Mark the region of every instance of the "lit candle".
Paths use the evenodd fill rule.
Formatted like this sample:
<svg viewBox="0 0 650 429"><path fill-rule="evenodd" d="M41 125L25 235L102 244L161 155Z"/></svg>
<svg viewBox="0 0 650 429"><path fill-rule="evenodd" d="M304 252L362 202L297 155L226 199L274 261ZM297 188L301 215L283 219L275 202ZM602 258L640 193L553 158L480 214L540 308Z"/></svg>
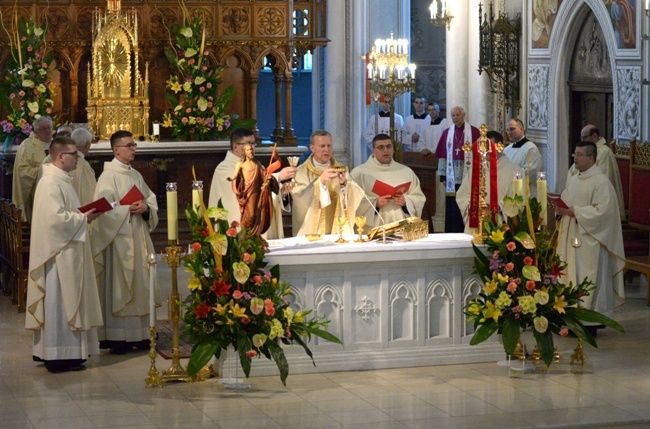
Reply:
<svg viewBox="0 0 650 429"><path fill-rule="evenodd" d="M156 261L156 256L153 252L149 256L149 261L150 273L149 271L150 280L149 284L150 288L149 304L150 310L150 326L155 328L156 324L156 320L155 297L155 281L157 276Z"/></svg>
<svg viewBox="0 0 650 429"><path fill-rule="evenodd" d="M537 198L541 205L541 213L542 225L547 225L547 187L546 172L537 172Z"/></svg>
<svg viewBox="0 0 650 429"><path fill-rule="evenodd" d="M177 189L177 185L174 181L166 184L167 208L167 215L168 237L168 241L178 241L178 210Z"/></svg>
<svg viewBox="0 0 650 429"><path fill-rule="evenodd" d="M515 196L518 195L522 195L523 185L522 175L520 171L516 171L513 181L513 193Z"/></svg>
<svg viewBox="0 0 650 429"><path fill-rule="evenodd" d="M159 136L160 134L160 125L158 122L154 122L153 125L153 135L155 136Z"/></svg>
<svg viewBox="0 0 650 429"><path fill-rule="evenodd" d="M193 181L192 186L192 209L199 213L200 213L201 201L203 201L203 185L202 181Z"/></svg>

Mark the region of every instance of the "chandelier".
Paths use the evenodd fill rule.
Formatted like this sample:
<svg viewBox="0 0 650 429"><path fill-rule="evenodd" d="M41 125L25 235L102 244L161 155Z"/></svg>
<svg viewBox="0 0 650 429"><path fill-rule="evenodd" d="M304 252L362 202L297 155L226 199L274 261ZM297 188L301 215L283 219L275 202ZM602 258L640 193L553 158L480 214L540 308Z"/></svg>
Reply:
<svg viewBox="0 0 650 429"><path fill-rule="evenodd" d="M493 3L490 1L489 22L487 13L483 14L482 6L479 2L479 24L480 38L479 73L486 72L490 79L492 92L499 92L503 95L506 108L513 104L518 108L520 107L519 96L519 71L520 61L519 52L521 33L521 18L519 13L514 19L510 20L503 4L501 6L499 16L496 20L493 11Z"/></svg>
<svg viewBox="0 0 650 429"><path fill-rule="evenodd" d="M450 29L450 24L452 19L454 18L447 8L445 0L444 4L444 8L442 0L433 0L429 8L430 12L430 21L433 25L438 26L447 26L448 32Z"/></svg>
<svg viewBox="0 0 650 429"><path fill-rule="evenodd" d="M385 101L390 104L390 136L396 147L395 158L401 161L401 146L397 138L394 122L394 99L400 95L414 90L416 86L415 72L416 68L415 64L408 62L408 39L394 39L391 31L389 39L377 39L368 55L368 87L373 100L378 101L383 96Z"/></svg>

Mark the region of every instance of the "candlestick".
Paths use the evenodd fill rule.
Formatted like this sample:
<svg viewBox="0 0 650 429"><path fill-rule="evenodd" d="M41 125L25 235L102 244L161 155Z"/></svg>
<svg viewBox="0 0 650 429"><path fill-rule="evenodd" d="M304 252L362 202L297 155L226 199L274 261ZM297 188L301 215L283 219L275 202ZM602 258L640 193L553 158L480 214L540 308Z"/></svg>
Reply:
<svg viewBox="0 0 650 429"><path fill-rule="evenodd" d="M150 270L149 275L150 280L149 284L150 288L149 304L150 312L150 327L156 327L156 320L155 297L155 281L157 276L156 259L156 255L152 252L149 256L148 261Z"/></svg>
<svg viewBox="0 0 650 429"><path fill-rule="evenodd" d="M170 182L166 184L167 208L167 216L168 238L169 242L177 242L178 238L178 211L177 188L177 184L174 182Z"/></svg>
<svg viewBox="0 0 650 429"><path fill-rule="evenodd" d="M518 195L522 195L523 186L522 173L519 171L517 171L513 179L513 193L515 196Z"/></svg>
<svg viewBox="0 0 650 429"><path fill-rule="evenodd" d="M537 172L537 198L541 205L541 215L542 225L547 225L547 187L546 172Z"/></svg>
<svg viewBox="0 0 650 429"><path fill-rule="evenodd" d="M199 180L192 181L192 208L195 212L200 214L201 206L201 201L203 201L203 182Z"/></svg>

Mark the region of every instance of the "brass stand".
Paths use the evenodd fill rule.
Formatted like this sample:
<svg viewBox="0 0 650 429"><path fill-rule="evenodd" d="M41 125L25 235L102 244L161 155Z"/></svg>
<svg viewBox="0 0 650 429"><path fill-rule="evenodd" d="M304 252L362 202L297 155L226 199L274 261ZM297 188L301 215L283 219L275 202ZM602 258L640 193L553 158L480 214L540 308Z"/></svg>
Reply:
<svg viewBox="0 0 650 429"><path fill-rule="evenodd" d="M585 366L586 360L582 343L582 339L578 338L578 344L571 356L570 360L570 364L576 363L580 362L581 366Z"/></svg>
<svg viewBox="0 0 650 429"><path fill-rule="evenodd" d="M155 365L157 355L156 350L156 327L152 326L149 327L150 339L150 349L149 354L151 365L147 376L145 380L146 387L150 387L155 386L162 387L162 380L158 371Z"/></svg>

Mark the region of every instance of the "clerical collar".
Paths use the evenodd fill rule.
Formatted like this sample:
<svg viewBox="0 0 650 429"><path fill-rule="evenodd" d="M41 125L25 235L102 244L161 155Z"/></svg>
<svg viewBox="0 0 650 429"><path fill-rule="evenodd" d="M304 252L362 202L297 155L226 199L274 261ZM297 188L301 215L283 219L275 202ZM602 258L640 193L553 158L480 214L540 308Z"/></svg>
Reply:
<svg viewBox="0 0 650 429"><path fill-rule="evenodd" d="M113 158L112 162L124 169L131 170L132 166L131 168L130 164L125 164L120 161L116 158Z"/></svg>
<svg viewBox="0 0 650 429"><path fill-rule="evenodd" d="M420 115L419 115L416 113L414 113L413 118L416 119L427 119L425 118L429 115L426 112Z"/></svg>
<svg viewBox="0 0 650 429"><path fill-rule="evenodd" d="M380 111L379 114L380 117L390 117L390 111L386 112L384 111Z"/></svg>
<svg viewBox="0 0 650 429"><path fill-rule="evenodd" d="M383 168L389 168L392 163L392 159L388 164L384 164L377 160L377 158L373 155L371 155L372 162L373 160L375 164Z"/></svg>
<svg viewBox="0 0 650 429"><path fill-rule="evenodd" d="M523 137L522 139L517 142L512 144L512 147L515 148L521 148L525 143L529 141L526 137Z"/></svg>
<svg viewBox="0 0 650 429"><path fill-rule="evenodd" d="M439 116L437 117L431 121L431 125L438 125L443 121L441 120L445 119Z"/></svg>
<svg viewBox="0 0 650 429"><path fill-rule="evenodd" d="M315 158L312 157L312 162L317 169L321 169L323 170L327 169L330 165L330 162L324 163L325 164L317 162Z"/></svg>

